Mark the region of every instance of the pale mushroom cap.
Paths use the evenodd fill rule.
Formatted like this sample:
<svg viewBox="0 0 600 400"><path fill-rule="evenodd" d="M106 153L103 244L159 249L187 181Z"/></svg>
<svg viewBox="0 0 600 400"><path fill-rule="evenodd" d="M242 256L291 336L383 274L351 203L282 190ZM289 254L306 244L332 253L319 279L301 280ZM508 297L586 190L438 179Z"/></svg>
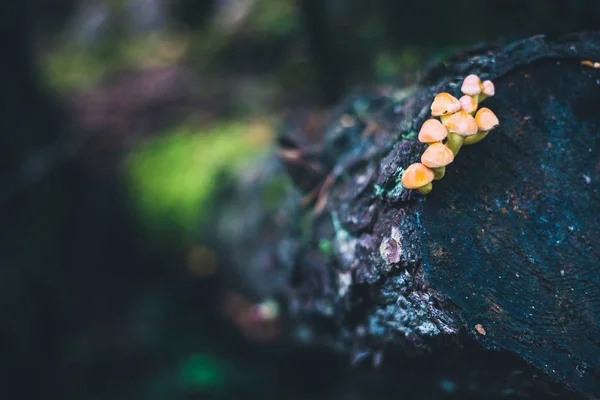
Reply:
<svg viewBox="0 0 600 400"><path fill-rule="evenodd" d="M471 136L477 133L478 127L473 116L463 111L460 111L450 116L444 123L449 132L452 132L465 137Z"/></svg>
<svg viewBox="0 0 600 400"><path fill-rule="evenodd" d="M421 163L430 168L438 168L446 166L452 162L454 158L454 154L448 147L443 144L439 143L434 143L426 149L421 158Z"/></svg>
<svg viewBox="0 0 600 400"><path fill-rule="evenodd" d="M476 113L475 120L479 130L484 131L488 131L495 128L499 125L499 121L496 115L488 108L483 107Z"/></svg>
<svg viewBox="0 0 600 400"><path fill-rule="evenodd" d="M475 96L481 93L481 80L477 75L471 74L465 78L461 87L461 91L465 94L471 96Z"/></svg>
<svg viewBox="0 0 600 400"><path fill-rule="evenodd" d="M422 126L418 136L418 140L423 143L430 143L439 142L443 140L447 137L448 131L439 120L435 119L428 119Z"/></svg>
<svg viewBox="0 0 600 400"><path fill-rule="evenodd" d="M441 93L437 94L431 106L431 112L433 116L440 116L446 114L454 113L460 110L460 103L458 99L446 92Z"/></svg>
<svg viewBox="0 0 600 400"><path fill-rule="evenodd" d="M404 172L402 176L402 184L405 188L410 189L418 189L431 183L434 179L434 172L430 169L421 163L414 163L407 168Z"/></svg>
<svg viewBox="0 0 600 400"><path fill-rule="evenodd" d="M495 87L492 81L488 80L482 82L482 91L486 96L490 97L494 96L495 92Z"/></svg>
<svg viewBox="0 0 600 400"><path fill-rule="evenodd" d="M462 110L468 113L470 113L474 112L477 108L478 104L476 100L472 97L468 95L463 95L459 100L461 107Z"/></svg>

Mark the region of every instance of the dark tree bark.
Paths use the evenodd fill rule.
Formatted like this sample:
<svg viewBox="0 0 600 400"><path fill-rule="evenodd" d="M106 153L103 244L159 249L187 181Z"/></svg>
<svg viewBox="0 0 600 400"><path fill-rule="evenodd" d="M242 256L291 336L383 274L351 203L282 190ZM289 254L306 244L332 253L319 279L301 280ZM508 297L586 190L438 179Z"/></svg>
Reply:
<svg viewBox="0 0 600 400"><path fill-rule="evenodd" d="M600 175L597 143L600 136L600 70L584 60L600 61L600 33L590 32L553 40L538 36L506 45L481 46L428 69L417 87L351 98L337 110L318 145L310 145L299 129L288 129L280 142L286 149L282 165L299 189L290 189L277 208L264 211L264 191L284 175L280 170L264 170L238 190L247 207L236 213L234 204L224 206L218 231L225 264L233 267L239 284L257 298L275 297L287 305L289 336L309 344L322 344L348 353L353 361L370 360L376 365L392 354L448 364L477 381L473 371L486 371L495 383L508 382L517 374L519 378L512 388L517 394L547 392L554 381L588 398L600 397L600 249L594 239L600 226ZM418 159L425 148L414 138L423 122L430 117L429 107L435 94L446 90L457 97L462 79L471 72L496 83L496 96L483 103L497 114L502 124L481 143L465 148L427 197L405 190L399 182L403 170ZM482 385L479 380L477 395L500 396L508 389L502 385ZM223 221L233 219L242 228L232 231ZM486 334L474 327L480 323Z"/></svg>

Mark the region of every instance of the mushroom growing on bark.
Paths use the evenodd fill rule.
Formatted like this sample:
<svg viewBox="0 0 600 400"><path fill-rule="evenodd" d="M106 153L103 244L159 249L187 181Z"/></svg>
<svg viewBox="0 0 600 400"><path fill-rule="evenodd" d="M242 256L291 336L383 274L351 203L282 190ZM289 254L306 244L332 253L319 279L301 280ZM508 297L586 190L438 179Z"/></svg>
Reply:
<svg viewBox="0 0 600 400"><path fill-rule="evenodd" d="M495 128L499 125L499 121L496 115L488 108L483 107L477 112L475 116L475 121L477 125L479 130L476 134L465 139L464 144L467 145L473 144L478 142L485 138L490 131Z"/></svg>
<svg viewBox="0 0 600 400"><path fill-rule="evenodd" d="M432 116L439 116L442 122L443 122L451 115L457 112L461 109L461 105L458 99L446 92L441 93L437 94L431 106L431 112Z"/></svg>
<svg viewBox="0 0 600 400"><path fill-rule="evenodd" d="M454 160L454 154L448 147L441 143L434 143L426 149L421 158L421 163L434 171L434 179L437 180L441 179L445 173L445 167Z"/></svg>
<svg viewBox="0 0 600 400"><path fill-rule="evenodd" d="M428 119L422 126L418 136L418 140L423 143L432 144L437 142L441 142L448 136L448 132L445 126L439 121L435 119Z"/></svg>
<svg viewBox="0 0 600 400"><path fill-rule="evenodd" d="M479 96L479 102L483 101L485 98L494 96L495 94L495 87L493 83L489 80L485 80L487 81L482 82L482 92Z"/></svg>
<svg viewBox="0 0 600 400"><path fill-rule="evenodd" d="M467 137L475 135L477 133L478 129L477 125L473 116L463 111L460 111L448 117L444 124L448 130L448 139L446 144L456 157L464 142Z"/></svg>
<svg viewBox="0 0 600 400"><path fill-rule="evenodd" d="M402 185L407 189L417 189L422 194L428 194L432 189L432 185L431 183L434 179L434 171L421 163L414 163L405 170L402 176Z"/></svg>
<svg viewBox="0 0 600 400"><path fill-rule="evenodd" d="M476 100L472 97L468 95L463 95L459 100L461 107L462 110L470 114L472 114L476 111L478 104Z"/></svg>
<svg viewBox="0 0 600 400"><path fill-rule="evenodd" d="M476 75L472 74L465 78L461 87L461 92L467 95L474 97L479 95L482 91L480 78Z"/></svg>

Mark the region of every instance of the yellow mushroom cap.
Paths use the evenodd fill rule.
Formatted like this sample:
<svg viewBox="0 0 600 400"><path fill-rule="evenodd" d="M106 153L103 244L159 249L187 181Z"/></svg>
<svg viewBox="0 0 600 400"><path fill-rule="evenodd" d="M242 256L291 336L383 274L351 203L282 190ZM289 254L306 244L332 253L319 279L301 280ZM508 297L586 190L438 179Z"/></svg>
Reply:
<svg viewBox="0 0 600 400"><path fill-rule="evenodd" d="M404 172L402 176L402 184L405 188L410 189L418 189L427 185L434 180L434 172L430 169L421 163L414 163L407 168Z"/></svg>
<svg viewBox="0 0 600 400"><path fill-rule="evenodd" d="M490 97L494 96L495 92L495 87L493 83L489 80L487 80L482 82L482 91L486 96Z"/></svg>
<svg viewBox="0 0 600 400"><path fill-rule="evenodd" d="M477 75L471 74L465 78L461 87L461 91L465 94L471 96L475 96L481 93L481 80Z"/></svg>
<svg viewBox="0 0 600 400"><path fill-rule="evenodd" d="M477 108L478 104L476 100L472 97L468 95L463 95L459 100L461 107L462 110L468 113L470 113L474 112Z"/></svg>
<svg viewBox="0 0 600 400"><path fill-rule="evenodd" d="M465 137L471 136L477 133L478 127L476 122L472 115L463 111L460 111L448 117L444 123L449 132L452 132Z"/></svg>
<svg viewBox="0 0 600 400"><path fill-rule="evenodd" d="M448 147L441 143L434 143L426 149L421 158L421 163L430 168L440 168L446 166L452 162L454 158L454 154Z"/></svg>
<svg viewBox="0 0 600 400"><path fill-rule="evenodd" d="M446 114L454 113L460 110L460 103L458 99L446 92L441 93L437 94L431 106L431 112L433 116L440 116Z"/></svg>
<svg viewBox="0 0 600 400"><path fill-rule="evenodd" d="M479 130L484 131L488 131L495 128L499 125L499 121L496 115L488 108L483 107L477 112L475 116L475 120Z"/></svg>
<svg viewBox="0 0 600 400"><path fill-rule="evenodd" d="M443 140L447 137L448 131L439 120L435 119L428 119L422 126L418 136L418 140L423 143L430 143L439 142Z"/></svg>

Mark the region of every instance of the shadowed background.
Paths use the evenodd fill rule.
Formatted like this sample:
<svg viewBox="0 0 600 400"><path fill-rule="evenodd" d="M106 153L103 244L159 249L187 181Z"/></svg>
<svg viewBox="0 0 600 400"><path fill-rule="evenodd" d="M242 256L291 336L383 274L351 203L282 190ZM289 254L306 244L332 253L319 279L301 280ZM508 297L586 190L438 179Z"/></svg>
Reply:
<svg viewBox="0 0 600 400"><path fill-rule="evenodd" d="M404 390L427 398L429 391L459 397L460 373L438 365L402 365L378 371L366 365L351 370L347 359L317 348L306 351L281 341L281 326L248 326L247 316L256 306L232 278L224 289L221 270L227 267L216 257L211 218L221 199L228 197L227 180L244 172L248 164L267 153L282 120L303 121L303 129L319 132L329 109L347 94L363 87L412 84L427 63L442 60L456 50L499 38L512 39L538 33L553 35L599 28L600 3L591 0L563 1L441 2L306 0L71 0L6 0L0 5L1 61L0 140L0 340L2 373L8 398L115 399L276 398L384 398ZM288 184L273 185L264 207ZM313 366L326 365L326 374ZM431 371L428 377L414 371Z"/></svg>

